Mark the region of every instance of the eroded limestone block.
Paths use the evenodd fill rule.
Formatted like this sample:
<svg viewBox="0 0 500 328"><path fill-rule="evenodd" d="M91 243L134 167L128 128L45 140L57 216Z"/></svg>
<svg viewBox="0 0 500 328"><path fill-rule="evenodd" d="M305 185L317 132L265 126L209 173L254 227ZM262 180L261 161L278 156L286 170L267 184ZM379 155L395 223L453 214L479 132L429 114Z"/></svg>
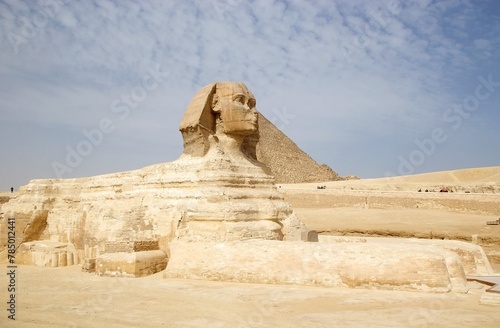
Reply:
<svg viewBox="0 0 500 328"><path fill-rule="evenodd" d="M74 245L46 240L42 241L26 242L20 245L16 253L16 263L23 264L50 267L58 267L79 264L79 257Z"/></svg>
<svg viewBox="0 0 500 328"><path fill-rule="evenodd" d="M482 294L480 298L480 304L500 306L500 294L488 293L487 294L486 292Z"/></svg>
<svg viewBox="0 0 500 328"><path fill-rule="evenodd" d="M377 247L367 244L335 244L250 240L235 242L206 242L188 243L180 241L173 242L171 246L171 257L164 277L258 283L312 285L330 287L373 288L428 291L433 292L464 291L466 286L466 280L459 257L452 252L443 253L424 250L418 247L407 247L403 249L398 245L381 245Z"/></svg>
<svg viewBox="0 0 500 328"><path fill-rule="evenodd" d="M85 272L95 272L96 264L96 259L94 258L86 258L83 263L82 266L82 271Z"/></svg>
<svg viewBox="0 0 500 328"><path fill-rule="evenodd" d="M493 270L485 253L481 246L470 243L458 241L448 240L432 240L433 245L442 247L447 250L451 251L459 255L466 275L493 275Z"/></svg>
<svg viewBox="0 0 500 328"><path fill-rule="evenodd" d="M493 271L488 259L481 246L470 243L460 241L450 240L421 239L411 238L399 238L359 237L336 236L320 235L318 240L322 243L343 243L362 242L370 244L374 247L378 247L389 244L396 244L403 248L409 246L413 248L418 247L436 252L444 251L443 256L450 251L458 255L461 261L462 269L466 275L492 275Z"/></svg>
<svg viewBox="0 0 500 328"><path fill-rule="evenodd" d="M167 264L167 257L165 253L159 250L154 251L124 252L103 254L96 258L95 273L99 275L118 277L139 277L153 274L164 270Z"/></svg>

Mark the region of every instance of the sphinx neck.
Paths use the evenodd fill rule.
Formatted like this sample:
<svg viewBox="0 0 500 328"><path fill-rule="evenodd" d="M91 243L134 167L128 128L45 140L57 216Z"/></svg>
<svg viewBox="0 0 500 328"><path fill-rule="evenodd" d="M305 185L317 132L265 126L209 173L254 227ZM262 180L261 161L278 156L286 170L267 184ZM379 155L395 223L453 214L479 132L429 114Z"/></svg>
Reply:
<svg viewBox="0 0 500 328"><path fill-rule="evenodd" d="M215 136L217 136L219 147L225 151L235 155L238 154L244 155L241 151L241 146L243 142L244 138L244 136L240 135L219 134Z"/></svg>

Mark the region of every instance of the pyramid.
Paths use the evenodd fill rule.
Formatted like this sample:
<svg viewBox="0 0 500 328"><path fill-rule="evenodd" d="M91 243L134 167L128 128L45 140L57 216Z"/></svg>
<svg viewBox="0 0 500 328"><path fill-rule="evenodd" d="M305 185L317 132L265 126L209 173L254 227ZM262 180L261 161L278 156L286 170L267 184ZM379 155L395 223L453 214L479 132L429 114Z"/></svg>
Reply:
<svg viewBox="0 0 500 328"><path fill-rule="evenodd" d="M326 164L319 164L315 161L272 123L260 112L258 117L260 136L259 142L257 145L256 153L257 159L267 165L275 176L276 183L292 183L317 182L339 180L344 180Z"/></svg>

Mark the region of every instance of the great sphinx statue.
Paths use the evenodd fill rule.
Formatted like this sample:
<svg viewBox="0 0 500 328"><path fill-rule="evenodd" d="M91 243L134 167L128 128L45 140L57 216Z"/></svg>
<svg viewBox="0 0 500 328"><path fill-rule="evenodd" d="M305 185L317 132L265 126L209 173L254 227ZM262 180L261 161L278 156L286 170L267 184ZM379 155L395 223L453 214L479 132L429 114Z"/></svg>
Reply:
<svg viewBox="0 0 500 328"><path fill-rule="evenodd" d="M165 277L260 283L295 284L331 287L357 287L414 290L438 292L467 291L466 275L484 275L493 272L487 258L479 246L457 241L437 241L433 243L399 242L346 243L322 237L318 242L304 242L303 237L309 235L305 226L296 216L275 186L273 177L267 167L256 160L256 145L260 142L255 98L242 82L217 82L202 88L192 99L181 122L180 129L184 142L184 151L176 161L149 166L138 170L85 178L33 180L19 189L19 195L1 206L0 235L4 237L8 218L14 218L16 230L16 263L53 267L80 264L84 270L102 275L136 277L152 274L164 270ZM8 260L5 247L0 254L0 260Z"/></svg>
<svg viewBox="0 0 500 328"><path fill-rule="evenodd" d="M32 180L28 185L21 187L17 198L2 206L4 217L16 217L20 247L18 260L39 265L58 266L96 260L97 272L103 274L140 276L164 269L169 255L169 243L175 239L190 241L225 241L251 239L299 240L305 228L276 189L273 177L267 167L256 160L255 150L259 135L255 97L242 82L217 82L204 87L192 98L179 127L184 141L184 151L178 160L154 165L137 170L77 179L54 179ZM151 263L142 268L125 264L130 262Z"/></svg>

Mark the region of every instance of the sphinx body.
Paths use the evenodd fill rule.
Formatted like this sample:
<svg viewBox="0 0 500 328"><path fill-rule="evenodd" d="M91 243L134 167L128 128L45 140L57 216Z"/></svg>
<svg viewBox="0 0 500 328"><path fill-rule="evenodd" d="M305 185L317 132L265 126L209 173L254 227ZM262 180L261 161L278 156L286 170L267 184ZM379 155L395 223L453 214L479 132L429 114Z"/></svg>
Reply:
<svg viewBox="0 0 500 328"><path fill-rule="evenodd" d="M269 170L255 159L255 146L258 141L258 127L255 99L243 83L223 82L209 85L200 90L188 106L180 127L184 142L184 152L177 161L153 165L138 170L78 179L56 179L34 180L20 189L18 198L4 205L2 209L6 217L15 217L21 237L20 242L44 240L44 245L70 245L71 252L72 264L88 259L116 257L116 253L156 252L155 258L169 255L169 243L175 239L190 241L226 241L247 239L298 240L305 227L296 217L290 207L276 189L274 179ZM24 262L37 261L45 265L57 266L63 262L60 257L25 254ZM153 268L146 268L146 274L156 271L166 264L166 258ZM39 246L28 244L32 251Z"/></svg>

